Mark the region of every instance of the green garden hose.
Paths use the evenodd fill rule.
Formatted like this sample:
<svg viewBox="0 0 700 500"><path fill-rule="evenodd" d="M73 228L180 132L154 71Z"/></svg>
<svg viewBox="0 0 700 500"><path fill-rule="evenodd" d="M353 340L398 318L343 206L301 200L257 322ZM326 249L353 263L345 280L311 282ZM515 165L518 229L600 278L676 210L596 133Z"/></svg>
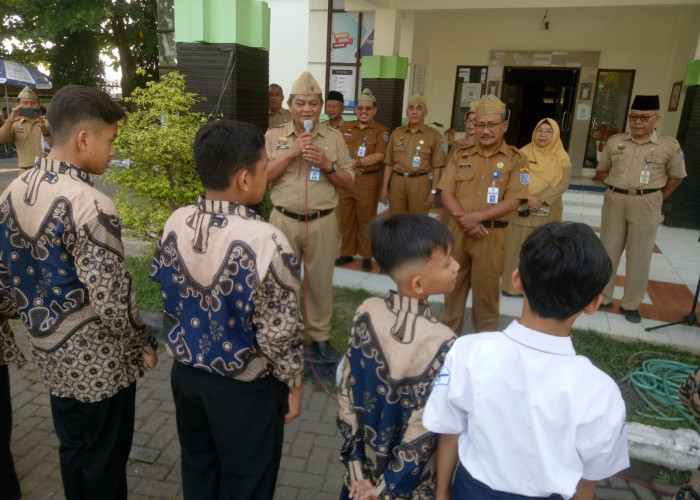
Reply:
<svg viewBox="0 0 700 500"><path fill-rule="evenodd" d="M672 422L678 422L686 420L696 425L695 420L685 409L680 402L678 394L679 388L697 367L692 365L675 361L660 359L646 359L639 367L631 370L622 380L631 384L635 391L647 405L650 411L636 411L639 415L658 420ZM644 353L636 353L628 361L639 355Z"/></svg>

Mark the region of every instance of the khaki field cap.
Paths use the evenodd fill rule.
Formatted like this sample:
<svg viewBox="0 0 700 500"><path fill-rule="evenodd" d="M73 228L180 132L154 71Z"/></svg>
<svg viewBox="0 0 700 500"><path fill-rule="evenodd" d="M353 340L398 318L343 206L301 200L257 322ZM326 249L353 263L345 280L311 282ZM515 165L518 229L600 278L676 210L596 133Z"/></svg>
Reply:
<svg viewBox="0 0 700 500"><path fill-rule="evenodd" d="M408 105L415 104L420 104L424 106L425 107L427 107L427 103L425 98L424 96L419 94L414 94L416 95L411 96L408 101Z"/></svg>
<svg viewBox="0 0 700 500"><path fill-rule="evenodd" d="M506 109L505 105L500 99L493 95L484 95L478 102L477 100L473 109L475 112L477 117L495 114L506 114Z"/></svg>
<svg viewBox="0 0 700 500"><path fill-rule="evenodd" d="M290 95L322 95L321 88L316 79L308 72L303 72L297 80L293 83L290 91Z"/></svg>
<svg viewBox="0 0 700 500"><path fill-rule="evenodd" d="M358 98L357 100L358 102L363 101L376 103L376 101L375 97L370 89L364 89L361 94Z"/></svg>
<svg viewBox="0 0 700 500"><path fill-rule="evenodd" d="M36 94L30 87L27 86L26 85L18 95L18 99L33 99L38 100L38 96Z"/></svg>

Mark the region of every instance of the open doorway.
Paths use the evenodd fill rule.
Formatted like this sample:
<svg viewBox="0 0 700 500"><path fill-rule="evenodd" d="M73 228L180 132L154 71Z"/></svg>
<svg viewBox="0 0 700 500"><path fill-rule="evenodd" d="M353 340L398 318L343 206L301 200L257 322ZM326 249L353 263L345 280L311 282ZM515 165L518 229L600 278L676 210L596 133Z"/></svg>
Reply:
<svg viewBox="0 0 700 500"><path fill-rule="evenodd" d="M553 118L558 124L561 130L561 139L564 146L568 151L572 123L579 73L579 68L538 68L504 67L502 98L507 105L510 115L509 127L505 135L507 143L519 148L531 142L532 133L537 122L543 118Z"/></svg>

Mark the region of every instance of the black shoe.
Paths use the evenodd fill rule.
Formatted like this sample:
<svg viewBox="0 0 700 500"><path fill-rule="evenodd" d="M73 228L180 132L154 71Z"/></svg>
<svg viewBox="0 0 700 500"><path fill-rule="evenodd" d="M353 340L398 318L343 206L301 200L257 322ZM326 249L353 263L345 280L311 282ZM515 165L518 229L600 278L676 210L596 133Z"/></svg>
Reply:
<svg viewBox="0 0 700 500"><path fill-rule="evenodd" d="M362 271L367 272L371 272L372 270L372 260L371 258L369 259L363 259L362 262L362 268L361 266Z"/></svg>
<svg viewBox="0 0 700 500"><path fill-rule="evenodd" d="M328 341L312 341L310 347L311 352L317 354L323 362L330 363L337 363L340 359L343 356L334 349L333 348Z"/></svg>
<svg viewBox="0 0 700 500"><path fill-rule="evenodd" d="M626 320L632 323L639 323L641 322L641 318L640 313L636 310L627 310L621 307L620 308L620 312L623 313Z"/></svg>
<svg viewBox="0 0 700 500"><path fill-rule="evenodd" d="M501 294L502 296L507 297L522 297L522 295L520 294L511 294L503 290L502 289Z"/></svg>
<svg viewBox="0 0 700 500"><path fill-rule="evenodd" d="M341 256L335 260L335 265L338 266L344 265L353 262L353 257L349 256Z"/></svg>
<svg viewBox="0 0 700 500"><path fill-rule="evenodd" d="M609 309L613 307L613 303L611 302L607 303L601 303L599 307L599 309Z"/></svg>

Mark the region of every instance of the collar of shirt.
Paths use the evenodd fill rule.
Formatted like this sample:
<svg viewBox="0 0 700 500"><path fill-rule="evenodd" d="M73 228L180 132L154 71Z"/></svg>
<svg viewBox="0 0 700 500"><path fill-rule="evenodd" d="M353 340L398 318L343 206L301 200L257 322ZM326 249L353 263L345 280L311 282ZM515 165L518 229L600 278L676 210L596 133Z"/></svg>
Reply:
<svg viewBox="0 0 700 500"><path fill-rule="evenodd" d="M416 132L412 132L416 134L418 133L425 134L429 133L429 126L424 123L423 123L417 128ZM406 133L412 133L410 129L410 125L406 125L405 127L406 129Z"/></svg>
<svg viewBox="0 0 700 500"><path fill-rule="evenodd" d="M644 144L648 142L650 142L654 144L658 144L659 143L658 138L658 134L656 129L654 129L652 133L642 144ZM624 137L625 141L629 141L634 142L639 145L634 139L631 133L632 132L625 132Z"/></svg>
<svg viewBox="0 0 700 500"><path fill-rule="evenodd" d="M44 158L37 158L35 164L35 168L50 172L57 174L65 174L70 175L71 178L85 182L91 186L94 186L94 182L91 175L75 165L68 163L62 161Z"/></svg>
<svg viewBox="0 0 700 500"><path fill-rule="evenodd" d="M570 336L562 337L543 333L526 327L515 320L503 331L503 334L516 343L535 350L552 354L566 356L575 356L576 354Z"/></svg>
<svg viewBox="0 0 700 500"><path fill-rule="evenodd" d="M431 318L429 305L427 301L417 298L409 297L401 295L397 292L392 290L388 292L387 296L385 300L388 308L393 311L396 312L400 311L413 313L427 318Z"/></svg>
<svg viewBox="0 0 700 500"><path fill-rule="evenodd" d="M331 128L327 127L321 126L321 122L314 123L311 133L312 137L316 138L316 135L320 135L323 137L329 137ZM298 129L295 124L293 119L290 121L283 125L284 129L284 135L289 136L293 135L298 136L303 132Z"/></svg>
<svg viewBox="0 0 700 500"><path fill-rule="evenodd" d="M358 125L360 125L359 120L357 120L350 122L344 122L348 125L346 125L346 130L350 130L351 129L356 128L359 130L364 130L368 128L373 128L376 126L376 122L372 119L364 128L362 128Z"/></svg>
<svg viewBox="0 0 700 500"><path fill-rule="evenodd" d="M214 200L209 200L202 196L200 196L197 201L196 206L199 211L211 214L232 215L236 215L244 219L263 220L261 217L248 207L242 204L237 202Z"/></svg>
<svg viewBox="0 0 700 500"><path fill-rule="evenodd" d="M482 145L478 141L466 151L471 156L477 154L481 156L486 158L486 155L484 154ZM499 153L506 155L508 154L509 146L503 139L499 147L489 158L494 156Z"/></svg>

